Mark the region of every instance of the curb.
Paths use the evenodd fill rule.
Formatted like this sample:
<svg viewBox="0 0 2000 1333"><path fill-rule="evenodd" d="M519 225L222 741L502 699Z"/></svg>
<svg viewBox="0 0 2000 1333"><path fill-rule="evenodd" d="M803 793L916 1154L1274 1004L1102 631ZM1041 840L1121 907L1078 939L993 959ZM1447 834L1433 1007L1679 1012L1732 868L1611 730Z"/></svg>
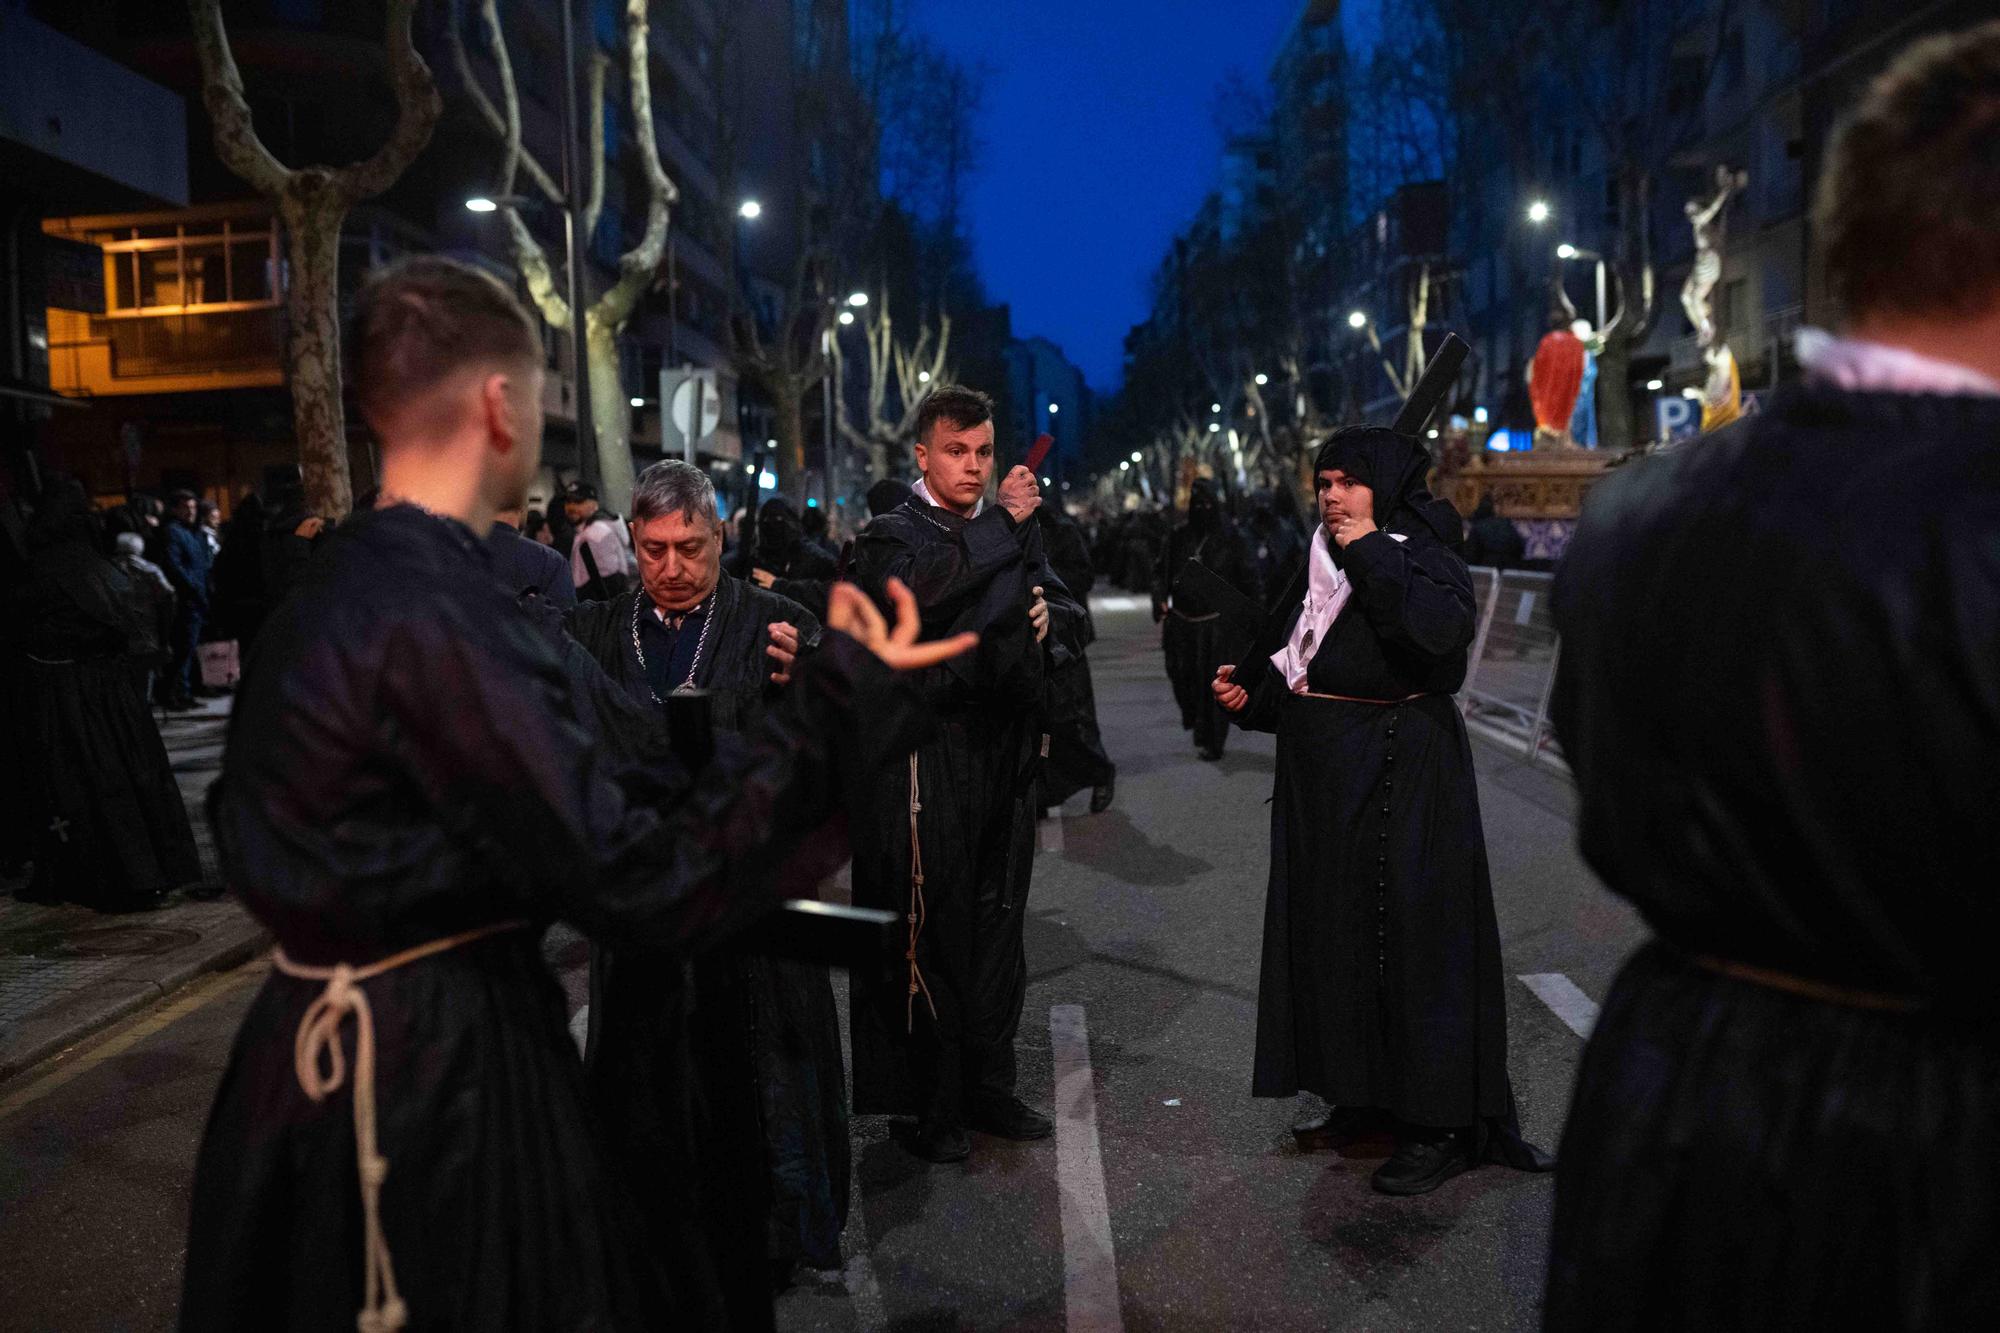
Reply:
<svg viewBox="0 0 2000 1333"><path fill-rule="evenodd" d="M103 980L86 991L30 1019L0 1050L0 1085L136 1011L156 1004L206 973L228 970L249 961L269 947L270 934L246 913L240 923L182 952L178 958L154 960L162 969L155 975L146 975L144 966Z"/></svg>

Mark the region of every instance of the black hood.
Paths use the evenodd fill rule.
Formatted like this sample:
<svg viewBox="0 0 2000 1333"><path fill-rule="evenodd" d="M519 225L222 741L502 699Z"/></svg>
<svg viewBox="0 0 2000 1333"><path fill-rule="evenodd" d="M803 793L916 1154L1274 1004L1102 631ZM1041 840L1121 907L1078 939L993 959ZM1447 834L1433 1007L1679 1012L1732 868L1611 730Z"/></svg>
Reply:
<svg viewBox="0 0 2000 1333"><path fill-rule="evenodd" d="M1388 529L1399 513L1405 512L1432 529L1447 544L1456 546L1462 539L1462 522L1450 505L1431 496L1424 484L1431 461L1429 454L1412 438L1382 426L1361 425L1338 428L1323 441L1315 462L1315 473L1337 469L1373 490L1373 519L1378 528Z"/></svg>

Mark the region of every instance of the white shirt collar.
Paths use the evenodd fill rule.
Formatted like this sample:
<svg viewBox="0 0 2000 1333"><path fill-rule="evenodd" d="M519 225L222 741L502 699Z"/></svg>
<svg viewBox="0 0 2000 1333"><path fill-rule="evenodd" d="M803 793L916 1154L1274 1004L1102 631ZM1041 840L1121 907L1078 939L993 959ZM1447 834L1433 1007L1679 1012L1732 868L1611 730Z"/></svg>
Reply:
<svg viewBox="0 0 2000 1333"><path fill-rule="evenodd" d="M924 503L935 507L949 510L949 507L939 503L928 488L924 478L919 477L913 487L915 497ZM984 510L986 503L983 495L975 504L971 517L976 518Z"/></svg>
<svg viewBox="0 0 2000 1333"><path fill-rule="evenodd" d="M1849 390L1918 394L2000 396L2000 382L1964 365L1933 358L1902 347L1834 335L1823 329L1800 328L1795 343L1799 363L1814 376Z"/></svg>

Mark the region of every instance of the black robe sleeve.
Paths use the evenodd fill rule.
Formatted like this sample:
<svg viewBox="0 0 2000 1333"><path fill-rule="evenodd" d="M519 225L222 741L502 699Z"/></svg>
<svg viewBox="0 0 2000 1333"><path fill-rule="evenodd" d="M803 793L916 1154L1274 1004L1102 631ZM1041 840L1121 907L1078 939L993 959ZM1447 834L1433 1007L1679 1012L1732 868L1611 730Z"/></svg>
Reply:
<svg viewBox="0 0 2000 1333"><path fill-rule="evenodd" d="M1468 648L1475 634L1477 607L1469 574L1462 558L1420 534L1403 543L1378 530L1351 541L1342 554L1343 564L1354 585L1354 600L1384 642L1431 659L1445 659Z"/></svg>
<svg viewBox="0 0 2000 1333"><path fill-rule="evenodd" d="M857 541L855 572L865 591L887 608L887 581L898 578L912 590L928 621L950 619L975 604L1000 572L1018 567L1025 556L1024 530L1003 507L993 506L965 524L952 540L921 543L909 540L903 531L908 523L924 521L914 518L898 521L888 515L870 524Z"/></svg>

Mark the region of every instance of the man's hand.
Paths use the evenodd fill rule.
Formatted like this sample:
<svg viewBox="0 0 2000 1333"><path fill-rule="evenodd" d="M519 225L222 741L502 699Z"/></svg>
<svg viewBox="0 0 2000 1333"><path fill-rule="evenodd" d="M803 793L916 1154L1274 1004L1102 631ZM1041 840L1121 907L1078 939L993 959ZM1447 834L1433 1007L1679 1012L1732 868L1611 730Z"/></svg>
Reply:
<svg viewBox="0 0 2000 1333"><path fill-rule="evenodd" d="M1344 550L1352 541L1362 536L1378 531L1377 526L1371 518L1350 516L1341 519L1335 525L1331 533L1332 539L1338 547Z"/></svg>
<svg viewBox="0 0 2000 1333"><path fill-rule="evenodd" d="M786 622L772 622L767 626L770 642L766 653L778 663L778 669L772 673L770 678L775 684L784 685L790 682L795 659L801 647L797 628Z"/></svg>
<svg viewBox="0 0 2000 1333"><path fill-rule="evenodd" d="M1033 473L1025 467L1016 465L1004 478L999 487L998 501L1018 523L1026 522L1041 505L1042 497L1039 485Z"/></svg>
<svg viewBox="0 0 2000 1333"><path fill-rule="evenodd" d="M830 590L827 626L855 639L893 669L900 671L917 670L947 661L977 647L978 634L968 632L934 642L918 644L921 621L915 597L900 579L891 578L886 587L898 615L892 631L872 602L856 585L845 582L835 583Z"/></svg>
<svg viewBox="0 0 2000 1333"><path fill-rule="evenodd" d="M1050 611L1044 596L1044 589L1038 585L1032 589L1029 612L1030 620L1033 626L1037 643L1044 641L1049 631L1050 623Z"/></svg>
<svg viewBox="0 0 2000 1333"><path fill-rule="evenodd" d="M1234 665L1224 665L1218 669L1217 675L1210 686L1218 704L1230 713L1241 713L1247 706L1248 694L1245 688L1233 682Z"/></svg>
<svg viewBox="0 0 2000 1333"><path fill-rule="evenodd" d="M753 568L750 573L750 578L758 587L766 589L772 588L776 581L776 576L769 571L761 568Z"/></svg>
<svg viewBox="0 0 2000 1333"><path fill-rule="evenodd" d="M305 519L294 528L294 535L299 538L307 540L316 540L322 533L325 526L325 519L316 515Z"/></svg>

